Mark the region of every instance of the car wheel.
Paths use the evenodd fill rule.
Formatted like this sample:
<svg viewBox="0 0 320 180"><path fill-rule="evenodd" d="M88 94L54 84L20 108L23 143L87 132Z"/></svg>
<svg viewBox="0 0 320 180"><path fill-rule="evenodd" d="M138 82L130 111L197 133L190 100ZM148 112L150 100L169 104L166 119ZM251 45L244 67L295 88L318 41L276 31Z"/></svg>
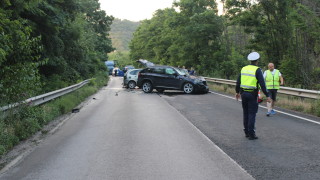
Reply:
<svg viewBox="0 0 320 180"><path fill-rule="evenodd" d="M152 92L153 88L151 82L149 81L145 81L142 85L142 89L145 93L149 93Z"/></svg>
<svg viewBox="0 0 320 180"><path fill-rule="evenodd" d="M194 85L191 83L186 83L183 85L183 89L184 93L189 94L193 93L194 89Z"/></svg>
<svg viewBox="0 0 320 180"><path fill-rule="evenodd" d="M130 81L128 84L128 86L130 89L134 89L136 87L136 83L134 81Z"/></svg>
<svg viewBox="0 0 320 180"><path fill-rule="evenodd" d="M156 88L157 92L162 93L164 92L164 89L157 89Z"/></svg>

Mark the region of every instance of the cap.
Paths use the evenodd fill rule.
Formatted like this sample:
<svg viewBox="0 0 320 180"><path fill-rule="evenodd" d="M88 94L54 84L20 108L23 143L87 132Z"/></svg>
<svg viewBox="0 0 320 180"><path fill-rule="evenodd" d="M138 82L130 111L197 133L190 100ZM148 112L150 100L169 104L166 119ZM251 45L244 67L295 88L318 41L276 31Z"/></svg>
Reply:
<svg viewBox="0 0 320 180"><path fill-rule="evenodd" d="M253 52L249 54L247 58L249 61L254 61L259 59L260 57L259 53L255 52Z"/></svg>

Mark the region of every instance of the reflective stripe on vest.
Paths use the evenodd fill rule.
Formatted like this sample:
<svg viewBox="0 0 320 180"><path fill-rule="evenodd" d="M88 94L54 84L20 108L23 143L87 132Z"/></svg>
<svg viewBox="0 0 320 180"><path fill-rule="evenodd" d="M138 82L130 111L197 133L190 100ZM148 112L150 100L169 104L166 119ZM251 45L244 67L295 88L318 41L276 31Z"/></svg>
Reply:
<svg viewBox="0 0 320 180"><path fill-rule="evenodd" d="M249 65L244 67L243 67L241 71L241 82L240 86L241 88L250 89L257 89L257 83L256 72L258 68L258 67L253 65Z"/></svg>
<svg viewBox="0 0 320 180"><path fill-rule="evenodd" d="M266 83L267 89L280 89L280 81L279 83L280 78L279 74L279 70L275 70L275 72L273 76L270 70L267 70L266 73Z"/></svg>

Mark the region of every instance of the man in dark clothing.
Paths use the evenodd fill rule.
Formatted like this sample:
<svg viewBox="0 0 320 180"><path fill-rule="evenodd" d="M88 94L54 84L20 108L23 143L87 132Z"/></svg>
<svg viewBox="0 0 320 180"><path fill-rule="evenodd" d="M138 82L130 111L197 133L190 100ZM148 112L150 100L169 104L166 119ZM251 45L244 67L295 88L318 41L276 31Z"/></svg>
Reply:
<svg viewBox="0 0 320 180"><path fill-rule="evenodd" d="M114 72L115 72L114 75L117 76L118 70L119 69L115 69Z"/></svg>
<svg viewBox="0 0 320 180"><path fill-rule="evenodd" d="M237 101L241 96L242 101L243 115L243 121L245 136L250 140L258 139L255 133L255 124L256 114L258 110L258 98L259 84L261 89L267 98L267 102L272 102L269 96L261 69L257 66L260 56L258 52L253 52L248 55L248 60L251 61L251 65L248 65L242 68L241 73L237 80L236 87L236 97Z"/></svg>

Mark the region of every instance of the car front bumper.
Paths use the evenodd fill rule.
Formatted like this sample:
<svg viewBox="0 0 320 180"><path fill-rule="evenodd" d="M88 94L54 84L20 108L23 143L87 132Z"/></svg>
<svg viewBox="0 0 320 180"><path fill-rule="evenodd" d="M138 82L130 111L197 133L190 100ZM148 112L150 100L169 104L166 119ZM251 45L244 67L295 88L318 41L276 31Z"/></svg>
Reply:
<svg viewBox="0 0 320 180"><path fill-rule="evenodd" d="M195 92L205 92L205 93L209 92L209 87L207 85L200 83L202 84L195 84Z"/></svg>

